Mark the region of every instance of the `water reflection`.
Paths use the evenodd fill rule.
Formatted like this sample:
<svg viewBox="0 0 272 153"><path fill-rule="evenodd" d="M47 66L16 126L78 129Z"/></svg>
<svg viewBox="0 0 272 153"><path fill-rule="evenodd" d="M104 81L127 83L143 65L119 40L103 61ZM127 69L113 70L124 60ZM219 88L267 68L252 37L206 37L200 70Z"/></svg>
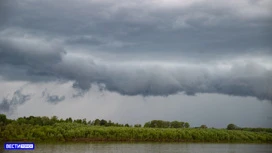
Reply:
<svg viewBox="0 0 272 153"><path fill-rule="evenodd" d="M66 144L36 144L36 149L33 151L16 151L16 153L25 153L29 152L34 153L214 153L218 153L216 152L225 153L271 153L272 151L272 144L209 144L187 143L68 143ZM4 153L11 152L15 151L6 151L1 148L0 151Z"/></svg>

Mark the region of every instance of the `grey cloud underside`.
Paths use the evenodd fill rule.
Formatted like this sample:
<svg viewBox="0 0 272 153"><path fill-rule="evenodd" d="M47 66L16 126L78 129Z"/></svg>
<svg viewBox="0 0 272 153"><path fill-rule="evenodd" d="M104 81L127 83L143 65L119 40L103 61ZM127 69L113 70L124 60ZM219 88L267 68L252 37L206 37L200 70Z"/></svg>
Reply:
<svg viewBox="0 0 272 153"><path fill-rule="evenodd" d="M61 57L66 53L63 48L58 45L45 43L42 41L33 39L17 38L10 38L1 36L0 39L0 74L9 77L12 81L13 77L16 81L16 77L20 76L22 79L34 81L41 81L52 80L52 76L57 76L54 74L50 74L54 72L51 70L54 65L61 61ZM32 75L34 77L28 77Z"/></svg>
<svg viewBox="0 0 272 153"><path fill-rule="evenodd" d="M92 1L82 0L79 2L71 0L62 0L20 1L4 1L6 10L2 12L8 16L7 22L3 22L1 27L4 29L8 27L18 27L36 34L45 34L51 37L62 37L66 45L81 46L85 45L93 48L111 52L113 51L118 52L165 52L174 53L179 52L190 55L199 54L205 52L206 58L210 58L217 54L221 55L230 54L241 54L252 50L267 49L271 55L272 24L271 7L271 2L267 1L263 1L253 2L249 0L242 0L241 2L215 1L194 1L189 6L179 7L174 5L169 8L163 6L160 1L127 1L123 0L117 1L106 0L98 1ZM177 5L188 2L181 1Z"/></svg>
<svg viewBox="0 0 272 153"><path fill-rule="evenodd" d="M52 95L48 95L47 98L47 102L49 102L55 104L59 103L60 102L65 100L65 96Z"/></svg>
<svg viewBox="0 0 272 153"><path fill-rule="evenodd" d="M260 63L253 60L244 60L237 63L231 61L232 58L258 55L261 59L272 57L272 30L271 1L264 0L255 2L249 0L233 1L223 1L211 0L207 3L203 1L166 2L162 0L154 1L114 1L110 0L90 1L85 0L77 1L68 0L12 1L6 1L0 2L0 20L6 21L0 23L0 76L7 80L26 80L31 82L59 80L74 81L73 88L80 89L78 94L72 96L76 97L82 95L91 88L94 84L99 86L101 90L108 90L125 95L162 96L183 92L189 95L194 95L198 93L217 93L240 96L251 96L261 99L272 100L272 78L271 63ZM95 50L102 54L109 54L116 57L114 61L100 60L95 56L89 57ZM228 68L221 68L211 61L216 61L216 59L230 60ZM48 97L48 101L59 102L66 98L55 94ZM150 55L146 61L168 58L166 61L154 63L141 61L146 55ZM136 58L134 63L122 63L122 61L128 61L134 54ZM171 65L166 65L175 58L181 61ZM207 65L195 64L205 60ZM86 50L84 54L77 52L79 50ZM189 59L193 59L194 63L188 64ZM191 3L183 6L178 6L184 3Z"/></svg>
<svg viewBox="0 0 272 153"><path fill-rule="evenodd" d="M45 97L47 102L54 104L58 104L60 102L65 100L65 96L61 96L53 94L53 95L47 92L49 91L45 90L42 92L42 97Z"/></svg>
<svg viewBox="0 0 272 153"><path fill-rule="evenodd" d="M262 65L252 61L248 61L244 63L232 63L231 68L221 69L213 65L208 66L194 65L166 65L162 63L153 64L149 63L113 63L96 60L95 57L89 58L78 57L71 54L63 54L63 48L58 51L54 51L50 50L46 52L37 52L31 55L31 50L24 50L24 43L15 43L16 49L9 50L9 48L2 45L0 54L1 60L1 65L17 67L24 76L34 77L32 76L48 76L69 80L75 81L73 87L85 91L90 89L92 84L98 85L101 90L107 90L119 93L125 95L162 96L166 96L180 92L184 92L189 95L194 95L197 93L217 93L240 96L253 96L259 99L272 100L272 71ZM59 102L66 98L53 95L48 95L47 100L50 102ZM8 76L0 73L5 79L9 79ZM22 79L19 75L14 77L20 80ZM52 57L52 61L47 58L40 57ZM32 42L35 47L37 42ZM45 66L39 63L45 63ZM37 73L28 73L30 72L39 72ZM52 46L48 48L54 49ZM19 66L17 62L21 62ZM4 44L2 41L0 44Z"/></svg>
<svg viewBox="0 0 272 153"><path fill-rule="evenodd" d="M31 96L29 95L22 94L22 89L18 89L20 90L16 90L13 95L11 99L5 98L3 98L0 102L0 113L12 113L12 112L16 107L16 106L24 104L26 101L30 100Z"/></svg>

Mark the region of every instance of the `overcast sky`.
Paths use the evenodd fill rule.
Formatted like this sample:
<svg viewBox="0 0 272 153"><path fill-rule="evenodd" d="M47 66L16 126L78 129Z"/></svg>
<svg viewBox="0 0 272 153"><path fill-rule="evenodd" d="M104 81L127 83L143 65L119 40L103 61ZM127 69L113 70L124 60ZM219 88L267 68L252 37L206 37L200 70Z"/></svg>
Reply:
<svg viewBox="0 0 272 153"><path fill-rule="evenodd" d="M56 115L60 117L86 118L91 121L97 118L132 124L143 123L154 119L187 121L193 126L199 126L204 123L209 127L226 127L230 122L239 126L258 127L272 127L272 0L116 0L0 0L0 112L11 118L33 115L38 116L51 116Z"/></svg>

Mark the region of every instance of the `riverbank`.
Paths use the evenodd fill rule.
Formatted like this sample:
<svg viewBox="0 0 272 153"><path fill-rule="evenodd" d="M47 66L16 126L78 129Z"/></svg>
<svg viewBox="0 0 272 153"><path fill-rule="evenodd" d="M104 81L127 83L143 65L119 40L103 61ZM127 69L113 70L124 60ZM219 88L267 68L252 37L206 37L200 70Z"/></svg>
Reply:
<svg viewBox="0 0 272 153"><path fill-rule="evenodd" d="M224 143L272 143L272 133L264 132L255 132L235 130L217 129L205 129L183 128L153 128L131 127L112 127L92 126L80 124L72 123L61 123L55 124L51 126L44 126L25 124L21 124L13 123L6 126L0 132L1 139L0 141L4 142L9 141L23 141L46 142L51 142L49 141L58 142L201 142Z"/></svg>
<svg viewBox="0 0 272 153"><path fill-rule="evenodd" d="M123 152L136 153L140 152L143 153L151 153L149 152L156 153L154 152L172 153L176 152L183 153L194 153L198 152L205 153L217 152L224 153L237 152L254 153L258 152L265 153L271 153L272 144L254 144L220 143L164 143L166 142L160 143L156 143L152 142L152 143L145 142L141 143L113 142L102 142L82 143L80 142L76 143L58 142L56 143L35 143L35 150L32 150L31 153L42 153L46 152L51 153L49 152L62 153L84 153L88 152L103 153L107 152L116 153L125 153ZM4 148L0 146L0 152L5 152Z"/></svg>

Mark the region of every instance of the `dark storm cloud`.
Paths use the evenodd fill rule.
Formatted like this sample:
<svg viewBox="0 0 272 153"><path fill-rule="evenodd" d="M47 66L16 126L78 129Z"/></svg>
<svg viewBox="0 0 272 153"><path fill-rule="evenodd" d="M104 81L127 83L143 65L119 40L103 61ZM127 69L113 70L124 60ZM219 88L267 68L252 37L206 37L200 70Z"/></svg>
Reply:
<svg viewBox="0 0 272 153"><path fill-rule="evenodd" d="M109 51L116 51L131 52L136 51L140 52L153 51L159 52L160 51L171 53L182 52L183 54L202 53L208 54L207 58L212 55L217 54L241 54L249 50L268 49L271 55L271 49L272 29L271 2L267 0L253 2L249 0L233 1L219 1L215 0L205 1L177 1L173 0L167 1L162 0L148 1L143 1L139 0L129 1L122 0L118 1L107 0L97 1L92 1L82 0L78 1L68 0L43 0L39 1L13 1L6 5L9 11L5 11L9 16L9 20L2 26L7 27L13 26L30 30L36 33L45 33L52 36L62 36L64 41L69 45L83 44ZM133 46L125 44L134 44Z"/></svg>
<svg viewBox="0 0 272 153"><path fill-rule="evenodd" d="M61 55L66 52L60 47L56 45L48 44L42 43L44 42L37 40L32 39L34 38L16 38L0 37L0 64L3 64L8 63L14 65L25 65L34 66L38 64L39 67L44 66L46 69L46 66L50 66L52 64L56 63L61 60Z"/></svg>
<svg viewBox="0 0 272 153"><path fill-rule="evenodd" d="M47 89L42 92L42 97L45 97L47 102L54 104L58 104L60 102L65 100L65 96L61 96L53 94L48 93Z"/></svg>
<svg viewBox="0 0 272 153"><path fill-rule="evenodd" d="M66 41L67 43L78 44L82 45L83 44L96 45L100 45L105 43L103 41L105 40L100 40L97 38L89 36L76 36L72 38L71 38Z"/></svg>
<svg viewBox="0 0 272 153"><path fill-rule="evenodd" d="M271 58L272 48L270 41L272 37L271 32L272 22L270 1L263 0L254 3L248 0L234 1L203 1L199 0L191 1L162 0L152 1L114 1L110 0L92 1L83 0L79 1L65 0L42 0L40 1L11 1L5 3L7 8L4 12L8 14L9 18L6 22L1 24L0 35L0 71L0 75L7 80L19 80L38 81L54 79L61 79L74 81L73 87L79 90L80 95L87 91L96 83L101 89L120 93L124 95L165 96L182 92L192 96L198 93L217 93L240 96L252 96L261 99L272 100L272 90L270 85L272 81L271 62L262 63L255 60L255 56L261 58ZM90 52L94 49L101 53L105 52L116 57L116 62L99 60L96 56L90 57L91 53L82 53L76 52L81 49ZM139 57L150 55L145 63L138 59L134 62L126 63L121 61L129 61L122 55L135 55ZM181 58L185 59L173 64L171 60L153 63L157 59L151 55L174 58ZM64 100L64 96L51 95L49 101L58 102ZM220 68L218 59L228 63L226 68ZM232 61L234 57L239 58L239 62ZM202 59L206 59L207 63L201 64ZM188 63L189 59L193 59L194 63ZM246 55L251 55L248 60Z"/></svg>
<svg viewBox="0 0 272 153"><path fill-rule="evenodd" d="M140 95L147 96L151 95L160 96L166 96L180 92L184 92L189 95L193 95L197 93L217 93L240 96L253 96L262 99L272 100L271 93L272 71L264 66L253 61L230 63L229 68L222 69L218 66L212 65L208 65L204 66L196 64L179 65L180 63L169 65L165 63L110 63L98 61L93 58L84 58L73 55L67 54L58 62L52 65L47 70L35 63L35 67L29 66L35 71L40 71L40 74L46 73L56 77L74 81L73 87L85 91L89 90L93 84L97 84L102 90L104 89L126 95ZM65 98L53 95L53 97L47 96L48 101L60 101ZM19 81L21 76L16 76ZM34 73L31 73L31 75L38 75ZM7 60L5 64L9 64Z"/></svg>
<svg viewBox="0 0 272 153"><path fill-rule="evenodd" d="M27 37L19 35L14 36L8 32L4 31L4 33L0 34L0 74L5 77L7 77L11 80L14 78L16 81L16 77L21 77L21 80L36 81L48 80L52 80L51 76L54 75L52 70L50 70L56 63L60 62L62 57L65 53L64 49L60 46L54 43L48 43L45 41L33 38L34 37ZM33 76L32 78L28 76ZM39 77L36 76L41 76Z"/></svg>
<svg viewBox="0 0 272 153"><path fill-rule="evenodd" d="M5 98L3 98L0 104L0 112L9 112L10 110L10 105L9 101Z"/></svg>
<svg viewBox="0 0 272 153"><path fill-rule="evenodd" d="M16 106L24 104L26 101L30 100L31 96L29 95L22 94L21 91L23 89L18 89L20 90L15 91L12 98L10 99L7 98L3 98L1 102L0 100L0 113L11 113L14 109Z"/></svg>
<svg viewBox="0 0 272 153"><path fill-rule="evenodd" d="M56 104L64 100L65 100L65 96L51 95L50 94L47 98L47 102L49 102L55 104Z"/></svg>

